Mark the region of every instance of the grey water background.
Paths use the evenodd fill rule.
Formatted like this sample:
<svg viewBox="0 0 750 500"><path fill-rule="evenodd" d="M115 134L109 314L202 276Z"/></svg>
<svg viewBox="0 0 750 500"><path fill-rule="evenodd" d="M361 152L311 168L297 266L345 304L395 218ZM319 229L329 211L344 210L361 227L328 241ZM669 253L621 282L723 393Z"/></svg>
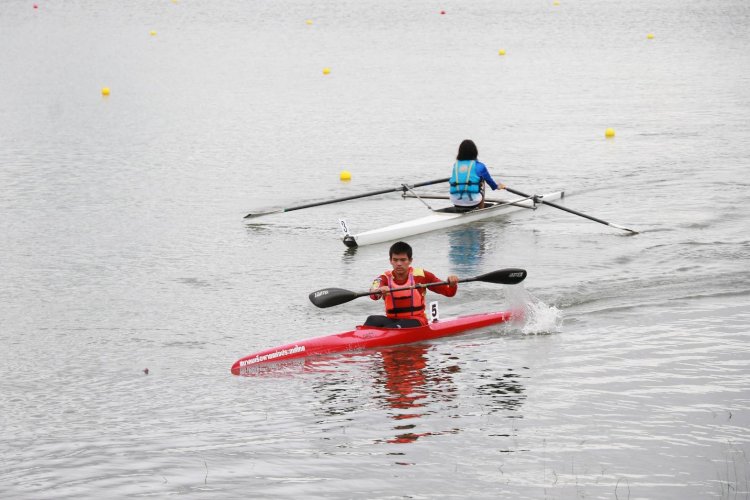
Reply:
<svg viewBox="0 0 750 500"><path fill-rule="evenodd" d="M750 4L745 1L596 1L346 2L341 1L203 2L182 0L117 2L3 2L0 6L0 489L2 498L187 497L214 498L749 498L750 438L750 265L748 170L750 163ZM347 330L380 307L365 298L325 311L309 304L307 293L330 285L361 291L387 266L387 243L348 252L339 240L338 217L359 231L427 213L419 203L392 195L244 221L249 210L331 198L448 176L457 144L472 137L495 178L524 192L568 191L567 206L643 231L635 237L548 207L412 238L416 263L440 275L470 276L504 267L523 267L530 273L522 289L473 282L440 303L441 316L496 310L523 299L531 312L528 322L415 345L337 356L252 377L233 377L230 364L251 352L298 339ZM340 170L352 172L352 182L339 182Z"/></svg>

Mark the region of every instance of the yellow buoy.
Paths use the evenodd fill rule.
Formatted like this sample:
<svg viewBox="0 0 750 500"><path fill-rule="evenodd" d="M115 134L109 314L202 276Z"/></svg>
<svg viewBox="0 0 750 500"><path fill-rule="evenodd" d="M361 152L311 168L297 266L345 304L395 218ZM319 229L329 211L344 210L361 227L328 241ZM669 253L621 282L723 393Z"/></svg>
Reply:
<svg viewBox="0 0 750 500"><path fill-rule="evenodd" d="M654 37L655 36L651 33L650 33L648 34L647 35L647 39L653 39Z"/></svg>
<svg viewBox="0 0 750 500"><path fill-rule="evenodd" d="M499 55L502 56L506 55L506 51L504 49L500 49L498 52Z"/></svg>
<svg viewBox="0 0 750 500"><path fill-rule="evenodd" d="M101 94L104 96L109 96L110 94L110 88L108 87L103 87L101 90Z"/></svg>
<svg viewBox="0 0 750 500"><path fill-rule="evenodd" d="M348 171L344 170L340 172L340 180L343 181L350 181L351 179L351 173Z"/></svg>
<svg viewBox="0 0 750 500"><path fill-rule="evenodd" d="M615 135L615 130L612 128L607 128L605 131L605 137L609 138L613 138Z"/></svg>
<svg viewBox="0 0 750 500"><path fill-rule="evenodd" d="M309 19L304 22L308 25L312 25L313 23L313 21Z"/></svg>
<svg viewBox="0 0 750 500"><path fill-rule="evenodd" d="M329 67L324 67L322 71L324 75L326 75L330 74L331 70Z"/></svg>
<svg viewBox="0 0 750 500"><path fill-rule="evenodd" d="M154 30L151 30L150 33L151 36L154 36L158 33Z"/></svg>

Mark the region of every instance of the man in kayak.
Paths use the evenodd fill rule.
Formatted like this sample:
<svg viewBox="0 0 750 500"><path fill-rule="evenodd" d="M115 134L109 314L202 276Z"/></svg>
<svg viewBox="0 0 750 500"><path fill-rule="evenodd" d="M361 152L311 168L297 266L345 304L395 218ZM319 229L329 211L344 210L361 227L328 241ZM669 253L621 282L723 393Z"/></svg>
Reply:
<svg viewBox="0 0 750 500"><path fill-rule="evenodd" d="M442 281L432 273L420 268L412 268L412 248L406 242L396 242L390 248L389 253L392 270L386 271L374 280L370 290L375 293L369 296L375 301L382 298L385 302L385 316L377 315L369 316L364 324L368 326L374 326L392 328L418 327L428 323L425 311L425 302L426 288L417 288L392 292L392 289L430 283L437 283ZM448 297L453 297L457 293L458 277L450 274L447 279L450 284L428 287L432 291Z"/></svg>
<svg viewBox="0 0 750 500"><path fill-rule="evenodd" d="M466 139L460 145L450 180L450 199L457 211L467 211L477 208L483 208L484 196L484 181L494 190L506 188L502 183L499 187L492 178L485 165L477 160L478 150L473 140Z"/></svg>

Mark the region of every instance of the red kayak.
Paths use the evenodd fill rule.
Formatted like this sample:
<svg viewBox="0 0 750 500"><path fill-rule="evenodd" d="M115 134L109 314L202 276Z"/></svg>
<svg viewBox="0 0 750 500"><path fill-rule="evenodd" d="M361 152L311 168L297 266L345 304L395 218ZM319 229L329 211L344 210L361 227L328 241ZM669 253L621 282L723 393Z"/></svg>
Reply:
<svg viewBox="0 0 750 500"><path fill-rule="evenodd" d="M518 318L522 316L521 311L503 311L492 313L485 313L446 319L431 323L421 327L394 329L364 326L358 326L352 331L306 339L293 343L264 350L244 357L234 363L231 369L231 374L238 375L250 372L252 368L260 364L284 361L318 355L362 349L383 347L416 342L452 335L469 330L509 321L513 317Z"/></svg>

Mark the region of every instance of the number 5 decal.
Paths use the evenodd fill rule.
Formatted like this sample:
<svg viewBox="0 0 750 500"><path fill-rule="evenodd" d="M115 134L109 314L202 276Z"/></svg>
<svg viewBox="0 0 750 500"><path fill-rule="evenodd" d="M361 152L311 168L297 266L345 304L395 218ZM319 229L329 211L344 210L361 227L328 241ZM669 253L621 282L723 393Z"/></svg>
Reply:
<svg viewBox="0 0 750 500"><path fill-rule="evenodd" d="M438 301L434 301L429 303L430 319L431 322L435 322L439 321Z"/></svg>

